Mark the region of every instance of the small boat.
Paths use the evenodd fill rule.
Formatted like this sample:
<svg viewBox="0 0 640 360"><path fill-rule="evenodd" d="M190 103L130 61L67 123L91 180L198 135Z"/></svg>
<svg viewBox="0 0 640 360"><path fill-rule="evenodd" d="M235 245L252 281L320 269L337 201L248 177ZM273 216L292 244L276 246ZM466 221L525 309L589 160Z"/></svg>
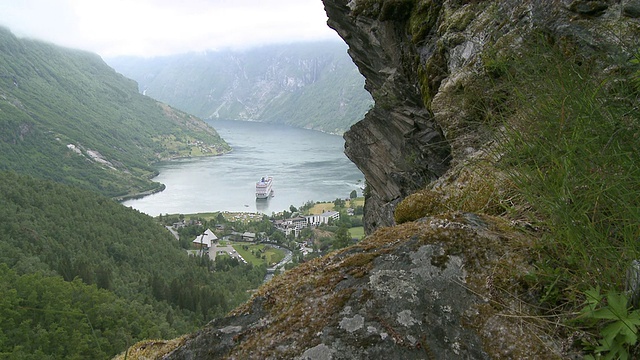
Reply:
<svg viewBox="0 0 640 360"><path fill-rule="evenodd" d="M273 178L270 176L263 176L256 184L256 199L266 199L270 197L272 195L273 191L272 186L273 182Z"/></svg>

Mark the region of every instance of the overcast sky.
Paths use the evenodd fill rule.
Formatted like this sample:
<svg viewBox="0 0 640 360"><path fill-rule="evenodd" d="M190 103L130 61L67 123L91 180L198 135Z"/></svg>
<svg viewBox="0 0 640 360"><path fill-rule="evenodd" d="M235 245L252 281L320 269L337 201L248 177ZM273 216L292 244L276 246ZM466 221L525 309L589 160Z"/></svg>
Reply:
<svg viewBox="0 0 640 360"><path fill-rule="evenodd" d="M228 48L245 48L263 44L332 39L339 39L336 33L326 25L326 14L321 0L0 0L0 25L7 27L17 36L36 38L64 46L92 51L104 57L123 55L152 56Z"/></svg>

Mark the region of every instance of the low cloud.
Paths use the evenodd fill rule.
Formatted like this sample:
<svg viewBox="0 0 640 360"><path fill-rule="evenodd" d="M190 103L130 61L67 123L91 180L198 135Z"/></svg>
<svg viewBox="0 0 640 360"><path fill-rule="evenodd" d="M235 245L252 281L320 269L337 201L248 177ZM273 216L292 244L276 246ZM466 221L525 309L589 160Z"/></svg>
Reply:
<svg viewBox="0 0 640 360"><path fill-rule="evenodd" d="M121 55L152 56L226 48L241 49L265 44L330 39L338 39L338 35L326 25L326 17L321 0L191 0L178 2L171 0L24 0L0 3L0 23L6 26L19 36L33 37L65 46L93 51L105 57Z"/></svg>

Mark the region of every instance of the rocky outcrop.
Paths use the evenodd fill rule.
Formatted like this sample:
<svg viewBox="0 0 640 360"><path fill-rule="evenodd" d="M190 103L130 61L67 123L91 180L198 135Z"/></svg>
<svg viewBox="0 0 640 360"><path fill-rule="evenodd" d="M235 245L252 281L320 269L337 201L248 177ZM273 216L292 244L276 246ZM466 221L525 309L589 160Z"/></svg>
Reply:
<svg viewBox="0 0 640 360"><path fill-rule="evenodd" d="M369 190L365 207L365 230L370 233L377 227L393 225L393 210L400 200L443 174L451 164L462 161L485 144L490 130L484 122L487 112L495 111L499 105L487 99L485 95L494 91L490 85L500 59L520 53L522 44L535 37L545 37L548 42L562 43L568 54L585 60L600 57L606 51L610 57L630 55L623 52L633 50L637 27L638 1L528 0L474 1L452 0L324 0L330 26L340 34L349 46L349 53L366 79L366 88L372 95L376 103L375 107L345 135L345 153L365 175Z"/></svg>
<svg viewBox="0 0 640 360"><path fill-rule="evenodd" d="M372 95L377 105L365 115L365 119L353 126L345 135L345 153L364 172L368 188L365 210L365 230L369 232L378 227L393 225L393 209L399 200L443 174L449 164L451 150L432 114L425 106L416 74L419 56L416 48L407 37L406 29L408 25L412 2L399 3L397 8L382 10L379 4L371 4L371 9L357 2L337 1L325 1L325 8L329 17L329 24L348 42L350 54L366 80L365 87Z"/></svg>
<svg viewBox="0 0 640 360"><path fill-rule="evenodd" d="M278 277L259 290L250 303L234 311L230 316L212 322L202 330L179 340L177 348L168 349L164 342L153 358L174 359L425 359L491 359L560 358L561 346L545 338L538 323L534 325L518 299L503 290L514 287L513 272L526 270L530 238L500 219L466 213L450 213L377 231L363 243L320 259L316 259ZM145 348L158 343L154 341L131 349Z"/></svg>

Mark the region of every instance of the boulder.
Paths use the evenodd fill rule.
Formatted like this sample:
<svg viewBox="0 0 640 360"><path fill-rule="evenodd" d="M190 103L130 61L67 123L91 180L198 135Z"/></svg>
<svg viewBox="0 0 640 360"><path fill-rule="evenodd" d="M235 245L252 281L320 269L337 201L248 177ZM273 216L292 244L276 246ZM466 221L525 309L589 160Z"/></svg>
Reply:
<svg viewBox="0 0 640 360"><path fill-rule="evenodd" d="M213 321L197 333L187 336L179 347L164 354L163 359L183 360L190 359L422 359L553 359L562 357L562 345L551 340L541 331L543 322L535 318L512 291L520 286L520 278L526 271L532 237L498 218L470 213L450 213L425 218L393 227L380 229L359 244L301 265L297 268L275 278L259 290L249 303L237 309L227 317Z"/></svg>

